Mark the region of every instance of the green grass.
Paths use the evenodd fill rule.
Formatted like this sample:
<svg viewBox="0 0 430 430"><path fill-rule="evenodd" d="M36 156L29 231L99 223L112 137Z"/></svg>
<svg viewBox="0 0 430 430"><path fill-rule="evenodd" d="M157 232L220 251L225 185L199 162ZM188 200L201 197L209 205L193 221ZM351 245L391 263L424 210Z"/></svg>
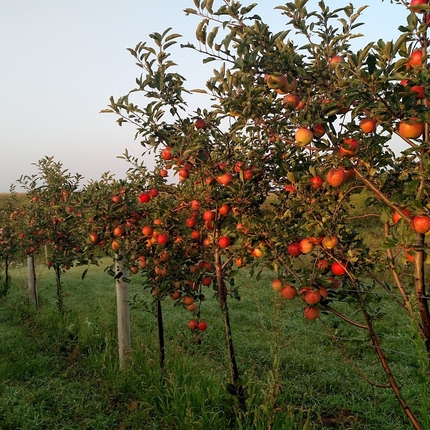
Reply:
<svg viewBox="0 0 430 430"><path fill-rule="evenodd" d="M284 302L270 288L271 275L266 273L258 283L243 272L236 281L240 284L241 301L230 301L234 342L243 384L246 388L247 410L245 414L239 411L237 400L225 389L229 375L219 308L210 291L202 307L202 316L209 324L208 330L197 339L186 326L191 314L167 298L163 303L166 338L166 371L162 379L158 367L156 320L136 301L132 311L133 364L130 369L119 373L117 356L115 294L113 280L99 268L91 268L85 280L80 279L81 269L72 269L63 278L66 313L62 318L55 307L55 282L53 272L41 266L37 268L41 307L37 312L26 304L26 267L15 267L12 272L13 285L8 297L0 302L0 428L5 430L28 429L229 429L333 429L402 430L410 427L390 390L372 387L356 375L318 321L311 322L303 319L301 301ZM413 326L394 304L382 305L385 316L375 323L405 397L424 424L429 405L426 380L426 357L418 355L421 346ZM384 384L386 380L365 333L344 324L330 315L322 315L324 320L370 380ZM133 276L130 296L138 295L140 300L150 300L138 276Z"/></svg>

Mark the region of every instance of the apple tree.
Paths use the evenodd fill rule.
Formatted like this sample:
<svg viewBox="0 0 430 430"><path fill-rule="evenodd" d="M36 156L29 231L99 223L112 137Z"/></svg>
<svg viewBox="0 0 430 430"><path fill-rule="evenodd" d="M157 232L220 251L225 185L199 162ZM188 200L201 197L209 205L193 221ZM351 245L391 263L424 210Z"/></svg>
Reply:
<svg viewBox="0 0 430 430"><path fill-rule="evenodd" d="M276 286L286 298L302 297L305 318L324 320L319 314L329 312L366 333L371 341L391 388L414 428L423 427L402 396L374 326L375 319L383 317L373 311L373 305L388 296L417 324L425 350L430 351L430 320L425 281L426 235L430 230L428 199L428 106L426 90L429 74L426 64L429 5L409 5L403 2L407 24L399 29L399 38L391 43L381 40L367 44L355 52L351 42L358 37L359 18L364 7L357 10L351 5L332 10L321 0L316 11L308 11L306 0L299 0L277 7L286 20L286 30L274 34L253 10L255 5L245 6L236 1L224 1L216 8L214 2L194 0L194 8L186 8L185 13L201 18L196 30L197 44L182 45L205 55L204 62L219 62L203 91L214 101L211 108L187 112L185 79L170 69L175 66L167 51L180 35L169 32L151 34L155 47L144 42L129 50L143 71L134 89L127 95L111 102L107 111L119 115L118 124L133 123L145 152L155 152L158 160L157 170L164 176L174 169L179 180L177 195L190 208L194 199L200 203L199 210L190 211L187 220L197 226L214 259L216 285L225 327L233 384L240 395L240 379L235 359L228 313L226 279L234 285L234 263L261 262L276 272ZM379 220L380 236L369 242L351 214L356 195L366 195L372 213L362 215ZM220 211L225 204L232 210L227 223ZM349 303L357 319L343 312L343 302ZM135 101L136 93L144 95L142 108ZM392 150L395 141L401 142L399 155ZM388 281L384 276L387 271L392 275Z"/></svg>

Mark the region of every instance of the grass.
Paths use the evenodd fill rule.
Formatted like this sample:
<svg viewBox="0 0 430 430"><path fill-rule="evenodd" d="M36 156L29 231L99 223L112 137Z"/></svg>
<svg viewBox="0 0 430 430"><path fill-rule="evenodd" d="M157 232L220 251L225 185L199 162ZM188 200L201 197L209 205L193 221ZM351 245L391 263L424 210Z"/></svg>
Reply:
<svg viewBox="0 0 430 430"><path fill-rule="evenodd" d="M41 266L37 268L41 307L37 312L26 304L26 267L15 267L12 271L13 285L9 295L0 303L0 428L5 430L28 429L238 429L331 429L402 430L410 427L391 391L373 387L357 376L319 322L303 319L301 301L286 302L272 291L270 273L265 273L260 281L249 278L245 271L238 278L242 300L231 302L233 337L247 397L247 412L240 412L236 399L226 388L229 375L219 308L216 300L209 292L202 308L202 316L208 323L208 330L196 338L186 326L191 314L167 299L163 303L166 338L166 371L162 379L158 367L155 318L141 303L150 300L138 276L134 276L129 290L143 302L135 301L132 312L133 364L130 369L119 373L116 340L116 317L114 283L100 268L91 268L85 280L80 279L81 269L71 269L63 278L67 313L61 318L55 306L55 282L53 272ZM392 303L381 303L381 317L376 324L377 331L383 335L383 344L405 396L418 416L425 422L429 408L426 378L426 357L419 354L421 346L414 327ZM370 380L387 383L365 334L324 314L323 319Z"/></svg>

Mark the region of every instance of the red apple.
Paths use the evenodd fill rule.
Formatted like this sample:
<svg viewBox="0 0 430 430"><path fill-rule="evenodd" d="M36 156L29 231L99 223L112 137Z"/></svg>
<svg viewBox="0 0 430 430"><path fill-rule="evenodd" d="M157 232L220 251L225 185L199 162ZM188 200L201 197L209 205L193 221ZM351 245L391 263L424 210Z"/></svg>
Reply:
<svg viewBox="0 0 430 430"><path fill-rule="evenodd" d="M325 236L322 240L322 246L326 249L334 249L338 244L338 238L335 236Z"/></svg>
<svg viewBox="0 0 430 430"><path fill-rule="evenodd" d="M418 233L426 234L429 230L430 232L430 217L424 215L414 216L412 223L412 228Z"/></svg>
<svg viewBox="0 0 430 430"><path fill-rule="evenodd" d="M336 56L331 57L329 61L329 64L332 68L333 67L337 65L343 61L343 57L339 55L334 55Z"/></svg>
<svg viewBox="0 0 430 430"><path fill-rule="evenodd" d="M311 178L310 179L310 180L312 188L320 188L322 185L324 181L323 180L320 176L316 176Z"/></svg>
<svg viewBox="0 0 430 430"><path fill-rule="evenodd" d="M370 118L364 118L360 121L359 125L361 130L366 134L374 132L376 129L376 122L374 119Z"/></svg>
<svg viewBox="0 0 430 430"><path fill-rule="evenodd" d="M422 13L426 11L418 6L422 5L426 5L428 4L428 0L411 0L410 4L410 8L416 13Z"/></svg>
<svg viewBox="0 0 430 430"><path fill-rule="evenodd" d="M167 243L169 240L169 236L166 234L159 234L157 238L157 241L159 245L163 245Z"/></svg>
<svg viewBox="0 0 430 430"><path fill-rule="evenodd" d="M199 129L204 129L206 126L206 121L201 118L197 118L196 122L195 120L195 125L196 129L201 130Z"/></svg>
<svg viewBox="0 0 430 430"><path fill-rule="evenodd" d="M326 132L325 128L323 124L319 123L320 124L314 124L312 128L314 134L317 138L321 138Z"/></svg>
<svg viewBox="0 0 430 430"><path fill-rule="evenodd" d="M173 159L173 155L171 151L171 146L166 146L168 147L164 148L161 154L161 158L166 161L169 161Z"/></svg>
<svg viewBox="0 0 430 430"><path fill-rule="evenodd" d="M276 291L281 291L283 289L283 285L281 280L277 279L276 279L272 281L272 288Z"/></svg>
<svg viewBox="0 0 430 430"><path fill-rule="evenodd" d="M221 237L218 242L219 246L222 248L226 248L230 245L231 241L229 237Z"/></svg>
<svg viewBox="0 0 430 430"><path fill-rule="evenodd" d="M402 217L398 212L394 212L392 218L392 219L394 223L398 223ZM407 209L403 209L402 212L409 217L411 217L411 212Z"/></svg>
<svg viewBox="0 0 430 430"><path fill-rule="evenodd" d="M300 244L298 243L293 243L289 244L287 249L289 254L294 257L297 257L302 254L301 253Z"/></svg>
<svg viewBox="0 0 430 430"><path fill-rule="evenodd" d="M146 203L150 201L151 197L148 193L142 193L139 197L139 202L144 203Z"/></svg>
<svg viewBox="0 0 430 430"><path fill-rule="evenodd" d="M231 174L228 172L225 173L216 177L217 182L222 185L226 186L230 183L233 178Z"/></svg>
<svg viewBox="0 0 430 430"><path fill-rule="evenodd" d="M424 130L424 123L421 122L419 118L414 117L407 120L401 121L398 126L398 131L401 136L408 139L417 139L423 134Z"/></svg>
<svg viewBox="0 0 430 430"><path fill-rule="evenodd" d="M423 54L421 49L417 50L416 50L411 53L410 58L407 64L407 66L412 67L418 67L422 66L423 58Z"/></svg>
<svg viewBox="0 0 430 430"><path fill-rule="evenodd" d="M344 169L331 169L327 174L326 179L329 184L334 187L338 187L342 185L345 181L345 174L343 170Z"/></svg>
<svg viewBox="0 0 430 430"><path fill-rule="evenodd" d="M305 317L309 320L314 320L318 318L320 313L319 309L316 307L309 306L304 309L304 313Z"/></svg>
<svg viewBox="0 0 430 430"><path fill-rule="evenodd" d="M346 263L344 263L334 262L332 265L331 270L334 275L340 276L345 274L346 272ZM430 227L429 228L430 230Z"/></svg>
<svg viewBox="0 0 430 430"><path fill-rule="evenodd" d="M356 155L359 151L359 142L354 138L347 138L349 139L344 139L340 145L339 154L342 156L349 157L347 158L352 157Z"/></svg>
<svg viewBox="0 0 430 430"><path fill-rule="evenodd" d="M286 94L283 98L282 102L283 102L284 105L291 109L295 109L299 104L300 102L300 98L295 94Z"/></svg>
<svg viewBox="0 0 430 430"><path fill-rule="evenodd" d="M288 300L293 300L297 295L297 291L295 287L290 285L288 285L283 288L282 287L281 293L282 297L283 297Z"/></svg>
<svg viewBox="0 0 430 430"><path fill-rule="evenodd" d="M303 254L307 254L313 251L315 245L314 244L310 239L306 238L305 238L301 240L299 244L301 253Z"/></svg>

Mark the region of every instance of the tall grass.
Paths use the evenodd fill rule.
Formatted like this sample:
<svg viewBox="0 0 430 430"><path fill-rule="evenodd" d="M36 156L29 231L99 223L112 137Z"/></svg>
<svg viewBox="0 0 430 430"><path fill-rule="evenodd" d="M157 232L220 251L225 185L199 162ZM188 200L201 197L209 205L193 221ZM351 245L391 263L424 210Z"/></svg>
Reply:
<svg viewBox="0 0 430 430"><path fill-rule="evenodd" d="M25 268L15 267L12 272L12 291L0 304L0 427L5 430L26 429L289 429L407 429L408 425L390 390L376 388L366 383L354 372L321 324L304 320L300 300L285 302L270 287L272 276L266 272L258 283L244 271L237 279L241 293L241 301L230 301L234 340L247 398L247 410L241 411L234 396L228 393L228 372L219 306L210 290L202 307L202 316L208 323L207 331L196 336L186 327L191 314L167 298L163 303L166 340L166 372L161 376L158 367L156 325L155 316L146 310L151 308L151 296L142 288L140 276L133 277L130 297L138 297L132 309L132 367L119 373L118 362L114 282L99 268L91 268L85 280L80 279L80 268L71 269L63 278L66 314L61 317L55 306L55 280L52 272L40 265L38 279L42 306L38 312L26 305ZM395 372L412 407L425 420L428 410L425 357L419 355L420 340L412 323L390 303L382 302L376 327L383 337L383 344ZM387 383L366 336L328 315L322 315L324 320L370 381Z"/></svg>

